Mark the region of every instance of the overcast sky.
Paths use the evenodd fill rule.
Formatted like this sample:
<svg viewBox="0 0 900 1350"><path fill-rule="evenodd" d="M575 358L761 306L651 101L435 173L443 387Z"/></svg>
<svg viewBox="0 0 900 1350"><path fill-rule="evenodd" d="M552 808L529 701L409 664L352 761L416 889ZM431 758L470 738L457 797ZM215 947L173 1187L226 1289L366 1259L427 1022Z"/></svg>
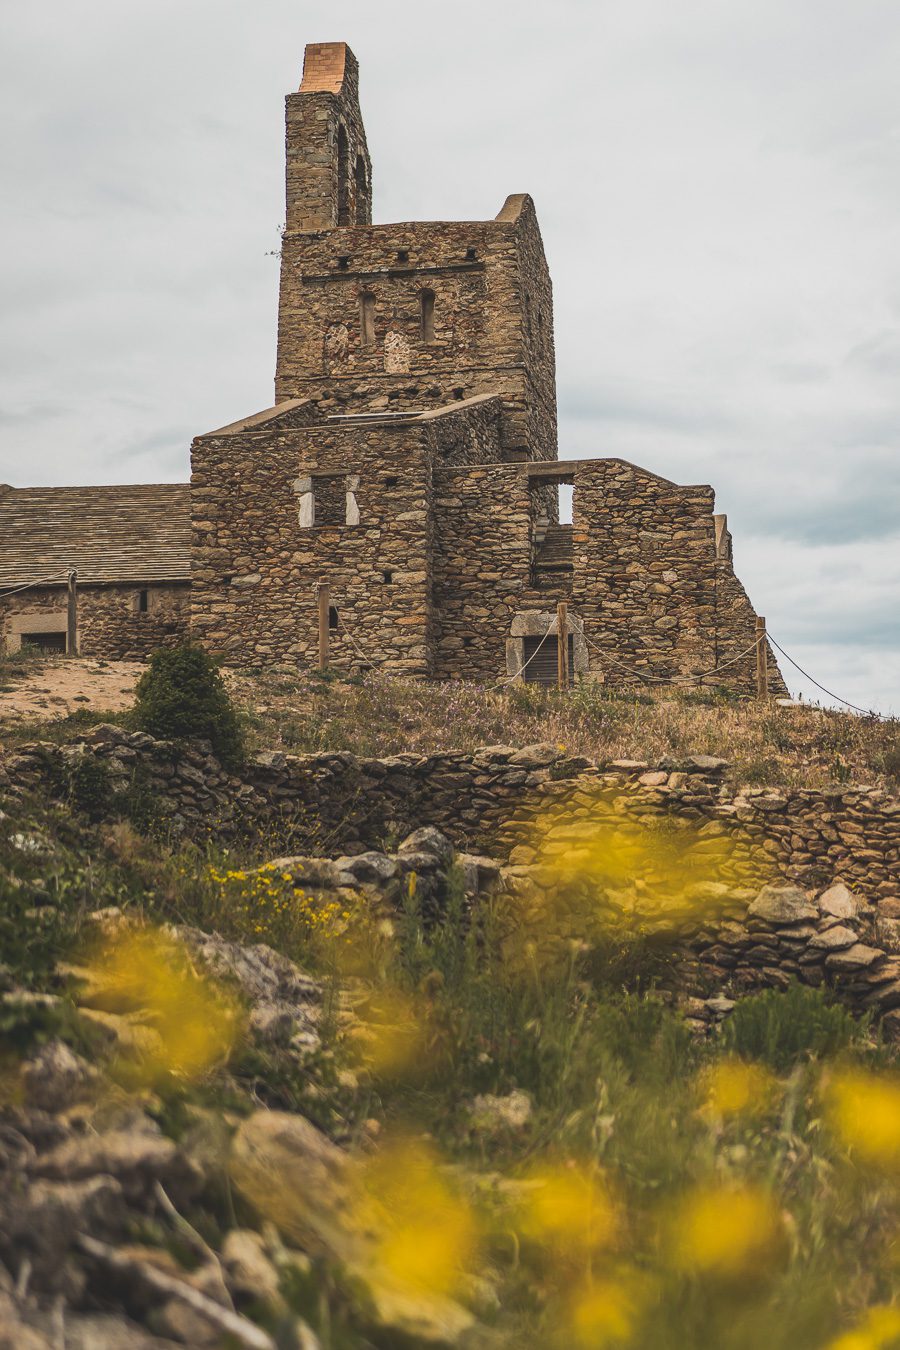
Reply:
<svg viewBox="0 0 900 1350"><path fill-rule="evenodd" d="M900 5L894 0L565 0L548 3L297 0L51 0L41 5L5 5L0 66L1 171L0 478L17 485L186 480L191 437L272 403L279 239L283 208L283 95L298 87L306 41L347 40L361 63L361 102L372 153L376 220L492 218L510 191L534 196L554 281L562 456L619 455L682 483L712 482L734 533L737 569L777 640L821 682L853 702L900 714ZM792 689L816 692L787 668Z"/></svg>

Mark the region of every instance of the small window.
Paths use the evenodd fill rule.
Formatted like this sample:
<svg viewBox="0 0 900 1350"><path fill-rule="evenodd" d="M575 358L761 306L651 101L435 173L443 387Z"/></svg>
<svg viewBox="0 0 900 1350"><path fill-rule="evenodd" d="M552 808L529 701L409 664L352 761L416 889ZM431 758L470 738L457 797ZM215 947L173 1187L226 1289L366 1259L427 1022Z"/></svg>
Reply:
<svg viewBox="0 0 900 1350"><path fill-rule="evenodd" d="M452 395L455 400L463 400L464 396L464 389L460 387L452 388Z"/></svg>
<svg viewBox="0 0 900 1350"><path fill-rule="evenodd" d="M22 633L21 638L21 647L33 647L44 653L65 654L67 650L67 635L65 631Z"/></svg>
<svg viewBox="0 0 900 1350"><path fill-rule="evenodd" d="M385 487L392 488L397 486L398 482L398 478L395 476L389 476L384 479L384 483Z"/></svg>
<svg viewBox="0 0 900 1350"><path fill-rule="evenodd" d="M420 292L420 304L421 336L423 341L428 342L434 341L435 333L434 325L435 309L435 293L429 289L425 289Z"/></svg>
<svg viewBox="0 0 900 1350"><path fill-rule="evenodd" d="M339 625L337 608L334 606L329 606L328 615L328 624L329 630L337 630Z"/></svg>
<svg viewBox="0 0 900 1350"><path fill-rule="evenodd" d="M232 584L234 578L232 574L228 574L222 577L223 585L228 586Z"/></svg>
<svg viewBox="0 0 900 1350"><path fill-rule="evenodd" d="M475 261L477 258L477 250L474 246L469 246L466 251L466 261Z"/></svg>
<svg viewBox="0 0 900 1350"><path fill-rule="evenodd" d="M386 570L382 573L384 584L389 585L393 584L393 572L389 570Z"/></svg>
<svg viewBox="0 0 900 1350"><path fill-rule="evenodd" d="M405 249L399 249L396 256L398 261L402 263L408 263L409 259L409 252Z"/></svg>
<svg viewBox="0 0 900 1350"><path fill-rule="evenodd" d="M141 589L138 593L138 603L137 608L139 613L147 613L149 608L149 594L147 589Z"/></svg>
<svg viewBox="0 0 900 1350"><path fill-rule="evenodd" d="M363 291L360 296L360 323L361 345L366 346L371 346L375 344L375 298L373 292Z"/></svg>
<svg viewBox="0 0 900 1350"><path fill-rule="evenodd" d="M337 226L345 226L351 224L350 199L349 140L346 128L342 125L338 128L337 146Z"/></svg>

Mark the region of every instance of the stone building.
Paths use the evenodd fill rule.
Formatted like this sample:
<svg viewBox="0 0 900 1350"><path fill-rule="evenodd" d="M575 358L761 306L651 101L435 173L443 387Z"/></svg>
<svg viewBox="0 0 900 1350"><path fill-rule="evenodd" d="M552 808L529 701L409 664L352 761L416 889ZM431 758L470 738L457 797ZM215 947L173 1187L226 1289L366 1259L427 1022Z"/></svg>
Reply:
<svg viewBox="0 0 900 1350"><path fill-rule="evenodd" d="M235 664L318 663L318 586L329 586L331 662L344 669L367 667L433 679L549 679L555 663L554 622L558 600L568 601L572 672L615 684L704 678L748 691L754 684L754 611L732 568L730 535L708 486L679 486L621 459L558 460L552 285L533 203L528 195L510 195L491 221L372 223L372 170L359 103L357 62L345 43L307 46L302 82L286 103L286 224L283 238L274 406L194 440L190 492L190 629L196 638ZM573 522L560 522L561 484L573 485ZM770 653L774 689L784 690Z"/></svg>

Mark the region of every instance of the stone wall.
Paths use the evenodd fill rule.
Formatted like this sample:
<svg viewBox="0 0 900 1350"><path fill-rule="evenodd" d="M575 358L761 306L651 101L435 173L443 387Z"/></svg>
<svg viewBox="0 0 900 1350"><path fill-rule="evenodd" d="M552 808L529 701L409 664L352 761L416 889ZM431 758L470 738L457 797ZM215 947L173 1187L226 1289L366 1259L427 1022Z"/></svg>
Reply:
<svg viewBox="0 0 900 1350"><path fill-rule="evenodd" d="M858 1007L884 1012L900 1007L900 800L881 790L858 786L833 792L746 788L729 781L726 761L700 756L654 765L622 761L598 766L547 745L361 761L348 753L290 757L277 752L261 753L238 778L226 774L203 747L187 749L110 726L94 728L81 745L28 745L0 760L0 782L7 793L37 788L61 794L73 767L86 755L107 764L112 788L134 794L164 829L203 837L262 832L274 849L330 857L385 849L414 830L430 824L446 832L458 848L500 859L502 885L521 897L524 916L532 903L542 904L578 937L579 910L560 912L561 875L584 842L637 828L654 840L677 828L689 840L687 858L700 872L709 905L684 928L681 988L698 996L786 984L794 976L808 983L834 982ZM624 879L638 898L645 886L640 864ZM717 1010L704 1004L696 1015L709 1018ZM655 854L643 850L652 871Z"/></svg>
<svg viewBox="0 0 900 1350"><path fill-rule="evenodd" d="M190 608L190 585L169 583L142 587L131 585L83 586L78 588L78 647L80 655L125 660L146 660L157 648L173 645L187 637ZM67 625L67 593L64 587L30 589L0 600L0 631L4 651L19 650L24 632L65 632ZM146 593L147 611L140 610L141 591Z"/></svg>

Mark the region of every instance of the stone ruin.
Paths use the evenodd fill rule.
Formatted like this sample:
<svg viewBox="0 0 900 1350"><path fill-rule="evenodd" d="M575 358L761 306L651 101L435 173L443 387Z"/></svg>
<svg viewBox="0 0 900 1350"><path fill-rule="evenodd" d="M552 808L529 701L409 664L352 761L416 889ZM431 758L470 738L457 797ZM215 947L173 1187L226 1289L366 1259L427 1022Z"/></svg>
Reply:
<svg viewBox="0 0 900 1350"><path fill-rule="evenodd" d="M84 597L78 643L83 653L137 657L188 632L235 665L319 665L319 586L328 586L331 664L345 670L371 669L422 678L555 682L556 605L567 602L571 675L623 686L658 681L722 684L745 693L756 689L755 614L732 566L730 533L707 485L680 486L619 458L558 459L552 286L533 202L527 194L510 194L493 220L372 224L372 169L359 102L357 61L345 43L321 43L306 48L302 83L286 104L286 223L283 236L274 406L193 440L190 494L174 484L149 523L132 497L117 499L117 542L105 542L102 529L80 527L93 510L84 490L66 519L65 497L53 501L57 530L49 538L27 489L0 491L0 520L8 514L9 555L0 582L31 587L1 603L6 646L65 631L62 587L34 584L54 568L78 567ZM560 485L573 487L572 522L560 520ZM787 692L770 651L771 692ZM136 564L131 537L149 540ZM150 547L175 532L179 547Z"/></svg>

